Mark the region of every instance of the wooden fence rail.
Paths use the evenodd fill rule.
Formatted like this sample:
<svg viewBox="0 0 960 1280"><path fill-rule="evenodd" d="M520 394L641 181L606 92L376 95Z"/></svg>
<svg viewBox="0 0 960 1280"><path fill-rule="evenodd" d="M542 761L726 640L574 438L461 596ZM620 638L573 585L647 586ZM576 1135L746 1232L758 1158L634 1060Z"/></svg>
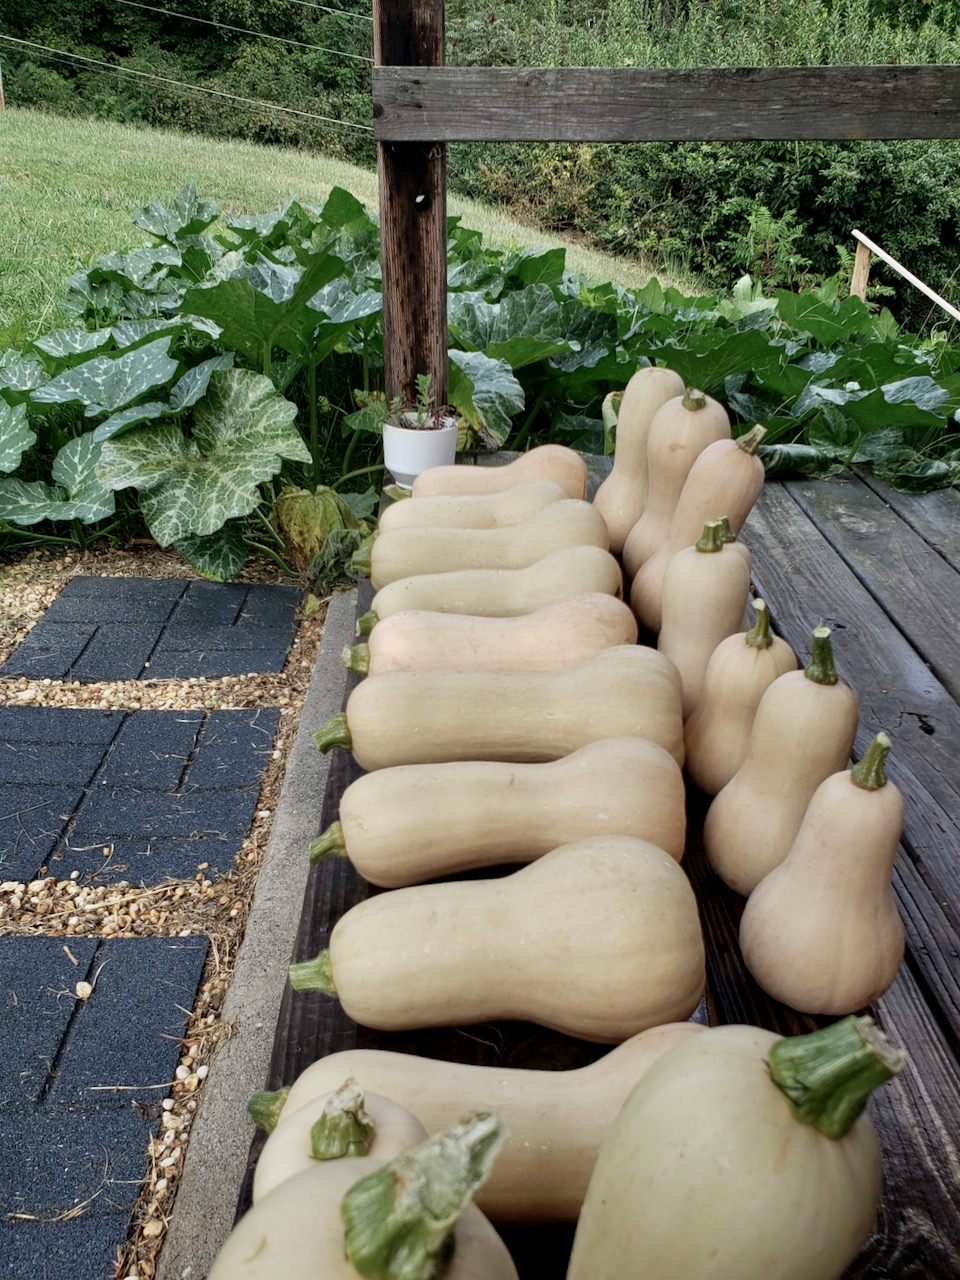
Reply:
<svg viewBox="0 0 960 1280"><path fill-rule="evenodd" d="M722 68L717 69L444 67L444 0L373 0L375 39L372 102L379 168L386 392L415 401L417 373L428 373L441 402L447 392L445 144L454 141L588 141L960 139L960 65Z"/></svg>

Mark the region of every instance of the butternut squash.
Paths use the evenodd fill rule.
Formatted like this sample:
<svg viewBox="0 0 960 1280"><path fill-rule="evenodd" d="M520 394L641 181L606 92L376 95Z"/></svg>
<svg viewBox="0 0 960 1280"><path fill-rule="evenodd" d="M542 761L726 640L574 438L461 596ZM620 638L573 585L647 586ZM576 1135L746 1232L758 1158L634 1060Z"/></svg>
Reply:
<svg viewBox="0 0 960 1280"><path fill-rule="evenodd" d="M528 567L552 552L578 545L592 545L608 551L609 539L603 518L588 501L565 498L549 505L518 523L507 527L486 529L431 527L394 528L378 533L372 541L370 553L370 580L375 589L408 576L467 569L512 569Z"/></svg>
<svg viewBox="0 0 960 1280"><path fill-rule="evenodd" d="M447 573L421 574L394 581L376 592L371 605L371 612L375 619L383 619L401 610L416 609L434 610L439 612L503 617L521 615L574 594L597 591L621 597L623 593L622 571L615 557L608 551L594 545L580 545L552 552L525 569L461 569Z"/></svg>
<svg viewBox="0 0 960 1280"><path fill-rule="evenodd" d="M878 733L857 766L831 775L815 790L795 839L784 860L757 885L746 904L740 926L740 945L747 969L768 994L801 1012L837 1016L854 1013L879 999L895 979L905 950L904 930L890 883L902 830L904 807L899 789L887 779L885 767L892 741L884 732Z"/></svg>
<svg viewBox="0 0 960 1280"><path fill-rule="evenodd" d="M394 888L494 865L530 862L562 844L596 834L621 834L649 840L680 861L684 852L686 823L684 783L678 763L662 746L642 737L616 737L597 740L551 762L524 764L476 760L394 766L363 775L344 789L337 820L311 844L311 861L333 854L349 857L355 868L373 885Z"/></svg>
<svg viewBox="0 0 960 1280"><path fill-rule="evenodd" d="M330 934L329 949L313 960L289 968L294 989L319 989L337 995L347 1016L363 1026L391 1030L470 1024L503 1018L526 1020L597 1043L617 1043L656 1024L686 1019L696 1008L705 988L704 949L696 898L683 870L667 852L631 836L595 836L561 846L519 870L499 878L426 884L386 891L357 904L340 917Z"/></svg>
<svg viewBox="0 0 960 1280"><path fill-rule="evenodd" d="M386 672L368 677L350 692L344 710L313 734L322 753L336 746L351 750L361 767L368 771L394 765L453 760L498 760L532 762L555 759L597 739L618 736L646 737L660 744L682 764L681 680L673 662L655 650L636 645L617 645L560 671L468 671L449 669Z"/></svg>
<svg viewBox="0 0 960 1280"><path fill-rule="evenodd" d="M759 699L777 677L797 669L797 658L789 644L771 631L768 605L762 598L753 600L754 620L751 630L730 635L717 645L707 664L699 701L684 726L685 771L690 781L710 796L715 796L731 779L743 761Z"/></svg>
<svg viewBox="0 0 960 1280"><path fill-rule="evenodd" d="M813 629L811 658L806 668L779 676L760 698L742 765L711 802L704 824L704 848L711 867L732 889L745 896L787 856L814 791L825 778L844 767L850 755L859 717L856 696L837 676L828 627L820 625Z"/></svg>
<svg viewBox="0 0 960 1280"><path fill-rule="evenodd" d="M377 526L380 532L403 527L447 527L481 529L503 528L516 524L552 503L569 497L565 487L544 477L530 477L492 494L426 496L392 503L380 515Z"/></svg>
<svg viewBox="0 0 960 1280"><path fill-rule="evenodd" d="M464 1064L385 1050L355 1049L331 1054L312 1063L294 1080L281 1114L281 1126L309 1110L336 1080L350 1075L366 1089L391 1097L434 1134L471 1109L491 1110L502 1118L509 1134L488 1179L476 1194L476 1205L494 1222L574 1222L580 1210L599 1145L633 1086L650 1066L672 1046L705 1030L700 1024L690 1021L661 1024L634 1035L586 1066L565 1070L543 1070Z"/></svg>
<svg viewBox="0 0 960 1280"><path fill-rule="evenodd" d="M427 610L400 611L375 624L365 645L349 647L344 651L345 665L358 674L376 674L392 670L411 670L429 667L500 670L559 670L613 645L637 643L637 623L628 604L606 593L595 592L576 594L523 615L504 619L479 615L441 614Z"/></svg>
<svg viewBox="0 0 960 1280"><path fill-rule="evenodd" d="M656 412L649 428L647 444L648 496L643 512L625 539L622 556L625 572L631 580L665 538L685 481L696 458L714 441L730 437L731 429L727 412L720 403L696 388L689 388L684 395L668 401Z"/></svg>
<svg viewBox="0 0 960 1280"><path fill-rule="evenodd" d="M633 572L630 590L631 605L641 625L653 632L659 631L661 585L664 572L672 556L696 542L706 521L726 516L730 527L732 542L740 531L762 488L765 468L756 453L766 429L760 424L736 439L724 438L713 441L696 458L683 484L664 539L648 558Z"/></svg>
<svg viewBox="0 0 960 1280"><path fill-rule="evenodd" d="M663 576L662 591L662 623L657 644L658 650L671 659L680 673L683 692L683 716L689 717L699 702L706 668L711 655L720 641L737 632L746 606L750 574L747 564L731 545L721 541L720 521L707 521L699 542L673 555Z"/></svg>
<svg viewBox="0 0 960 1280"><path fill-rule="evenodd" d="M654 414L668 400L684 396L685 385L680 375L667 368L648 366L638 369L630 378L624 391L617 415L612 469L597 489L593 502L605 519L609 533L611 550L619 555L629 532L643 512L647 494L647 436Z"/></svg>
<svg viewBox="0 0 960 1280"><path fill-rule="evenodd" d="M848 1019L806 1036L786 1037L752 1026L717 1026L666 1051L640 1079L602 1142L576 1231L566 1280L774 1280L839 1280L871 1232L879 1202L882 1178L881 1148L865 1107L870 1093L901 1070L905 1055L894 1049L868 1019Z"/></svg>
<svg viewBox="0 0 960 1280"><path fill-rule="evenodd" d="M490 494L511 486L520 480L535 477L551 479L562 485L571 498L585 499L587 490L587 470L584 458L574 450L566 446L551 443L535 446L507 464L493 465L454 464L431 468L416 478L412 488L412 497L447 494Z"/></svg>
<svg viewBox="0 0 960 1280"><path fill-rule="evenodd" d="M310 1167L315 1161L368 1156L386 1161L425 1140L429 1134L422 1124L402 1103L359 1086L347 1073L340 1084L316 1096L296 1111L284 1110L260 1151L254 1172L251 1202L256 1203L282 1182ZM467 1106L450 1124L473 1108Z"/></svg>
<svg viewBox="0 0 960 1280"><path fill-rule="evenodd" d="M478 1113L395 1158L388 1164L371 1156L320 1161L276 1186L240 1219L219 1251L207 1280L276 1280L291 1276L301 1280L357 1280L357 1276L402 1276L412 1280L519 1280L505 1244L471 1198L488 1173L504 1139L503 1123L496 1117Z"/></svg>

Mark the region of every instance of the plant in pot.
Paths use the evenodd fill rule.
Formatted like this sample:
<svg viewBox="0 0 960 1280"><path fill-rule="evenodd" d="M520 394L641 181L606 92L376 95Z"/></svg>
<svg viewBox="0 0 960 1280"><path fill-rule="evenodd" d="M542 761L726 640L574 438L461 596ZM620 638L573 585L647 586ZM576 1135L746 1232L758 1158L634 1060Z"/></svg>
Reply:
<svg viewBox="0 0 960 1280"><path fill-rule="evenodd" d="M385 467L401 490L409 490L420 473L434 466L449 464L455 462L459 424L450 407L435 405L430 374L419 374L416 379L417 393L415 404L411 406L399 395L390 400L369 398L366 406L375 412L381 421Z"/></svg>

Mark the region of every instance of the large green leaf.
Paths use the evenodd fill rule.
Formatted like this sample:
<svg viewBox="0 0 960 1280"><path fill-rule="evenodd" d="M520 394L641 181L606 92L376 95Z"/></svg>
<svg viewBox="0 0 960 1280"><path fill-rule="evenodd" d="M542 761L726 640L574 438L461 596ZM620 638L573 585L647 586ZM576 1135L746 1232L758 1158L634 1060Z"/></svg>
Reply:
<svg viewBox="0 0 960 1280"><path fill-rule="evenodd" d="M23 453L36 442L37 437L28 425L26 409L23 404L10 405L0 397L0 472L11 473L19 466Z"/></svg>
<svg viewBox="0 0 960 1280"><path fill-rule="evenodd" d="M474 428L488 445L499 447L505 443L512 425L512 416L522 411L525 403L524 392L506 361L493 359L478 352L463 352L451 350L449 354L449 378L448 399L466 424Z"/></svg>
<svg viewBox="0 0 960 1280"><path fill-rule="evenodd" d="M103 484L113 489L135 487L139 489L141 510L155 539L162 547L192 536L208 536L218 531L228 520L251 513L262 498L258 487L279 472L284 459L309 463L311 457L294 425L297 407L278 394L268 378L246 370L217 371L211 378L207 396L196 406L192 437L186 437L174 423L165 422L131 431L103 444L100 473Z"/></svg>
<svg viewBox="0 0 960 1280"><path fill-rule="evenodd" d="M101 446L88 434L69 441L58 453L52 468L53 485L41 481L25 482L14 478L0 479L0 518L22 525L32 525L45 520L56 521L78 520L88 525L113 514L115 507L114 494L103 486L96 474Z"/></svg>
<svg viewBox="0 0 960 1280"><path fill-rule="evenodd" d="M32 393L32 400L41 403L63 403L78 402L86 406L86 413L90 416L106 411L116 411L130 404L151 390L169 381L176 372L178 363L167 354L172 339L169 335L118 356L98 356L62 373Z"/></svg>
<svg viewBox="0 0 960 1280"><path fill-rule="evenodd" d="M175 244L181 236L195 236L205 230L219 215L218 207L213 201L199 200L195 181L190 180L175 199L171 208L165 208L156 198L131 215L131 222L158 238Z"/></svg>
<svg viewBox="0 0 960 1280"><path fill-rule="evenodd" d="M246 558L246 548L239 522L231 521L213 534L202 537L184 537L175 544L176 550L202 577L221 582L230 580L241 570Z"/></svg>
<svg viewBox="0 0 960 1280"><path fill-rule="evenodd" d="M113 335L110 328L104 328L93 331L73 327L57 329L35 340L33 345L45 354L65 363L75 363L78 356L83 357L112 345Z"/></svg>
<svg viewBox="0 0 960 1280"><path fill-rule="evenodd" d="M26 402L33 391L48 381L49 376L38 362L33 359L20 359L17 353L7 353L0 361L0 398L9 403L19 403Z"/></svg>

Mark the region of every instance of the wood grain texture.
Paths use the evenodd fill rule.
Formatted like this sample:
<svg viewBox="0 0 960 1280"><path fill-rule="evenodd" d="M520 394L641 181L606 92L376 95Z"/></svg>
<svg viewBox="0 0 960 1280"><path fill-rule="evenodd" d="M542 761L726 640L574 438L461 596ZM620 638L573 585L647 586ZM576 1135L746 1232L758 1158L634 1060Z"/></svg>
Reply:
<svg viewBox="0 0 960 1280"><path fill-rule="evenodd" d="M960 67L952 65L746 68L541 68L451 67L425 69L395 65L373 68L374 130L379 141L563 140L586 141L832 140L960 137Z"/></svg>

